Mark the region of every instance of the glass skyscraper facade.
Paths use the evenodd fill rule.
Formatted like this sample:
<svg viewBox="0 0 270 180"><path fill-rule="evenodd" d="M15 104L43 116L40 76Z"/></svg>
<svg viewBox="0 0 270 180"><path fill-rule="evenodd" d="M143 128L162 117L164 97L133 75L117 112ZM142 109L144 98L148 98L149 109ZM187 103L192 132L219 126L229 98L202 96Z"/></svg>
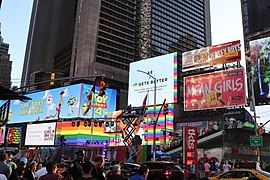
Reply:
<svg viewBox="0 0 270 180"><path fill-rule="evenodd" d="M49 77L48 73L58 71L66 76L75 77L81 77L104 74L111 84L120 90L120 102L126 103L129 64L132 62L174 52L178 52L180 65L182 53L188 51L211 45L210 0L116 0L100 0L96 1L80 0L60 0L56 2L52 0L40 1L42 0L35 0L34 2L25 57L22 79L22 85L27 85L37 82L36 77L40 77L39 73L45 72L45 79ZM52 16L48 15L49 11Z"/></svg>

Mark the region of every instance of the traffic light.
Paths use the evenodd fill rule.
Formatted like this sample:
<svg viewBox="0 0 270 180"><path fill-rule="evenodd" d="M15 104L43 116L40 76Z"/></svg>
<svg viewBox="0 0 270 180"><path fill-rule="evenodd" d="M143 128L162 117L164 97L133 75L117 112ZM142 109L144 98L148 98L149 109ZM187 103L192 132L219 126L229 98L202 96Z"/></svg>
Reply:
<svg viewBox="0 0 270 180"><path fill-rule="evenodd" d="M75 122L73 122L71 123L72 127L75 127Z"/></svg>
<svg viewBox="0 0 270 180"><path fill-rule="evenodd" d="M163 110L163 114L166 115L168 114L168 105L166 104L164 104Z"/></svg>
<svg viewBox="0 0 270 180"><path fill-rule="evenodd" d="M100 89L98 95L101 96L105 95L105 94L106 86L105 88L106 84L104 81L100 81Z"/></svg>
<svg viewBox="0 0 270 180"><path fill-rule="evenodd" d="M257 131L258 133L258 135L262 135L263 134L263 130L261 126L259 126Z"/></svg>

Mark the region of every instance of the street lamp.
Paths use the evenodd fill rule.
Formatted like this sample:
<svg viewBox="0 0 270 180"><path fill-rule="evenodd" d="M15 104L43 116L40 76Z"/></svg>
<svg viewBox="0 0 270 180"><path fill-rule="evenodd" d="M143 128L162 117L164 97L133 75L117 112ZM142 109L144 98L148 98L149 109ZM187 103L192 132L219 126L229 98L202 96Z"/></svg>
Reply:
<svg viewBox="0 0 270 180"><path fill-rule="evenodd" d="M250 108L252 112L253 109L254 117L254 125L255 135L258 136L257 120L256 111L255 95L254 88L254 68L252 65L251 69L251 73L252 73L250 77L250 82L251 88L252 98L250 104ZM257 160L259 164L260 161L260 154L258 145L256 149L257 151Z"/></svg>
<svg viewBox="0 0 270 180"><path fill-rule="evenodd" d="M153 122L153 126L154 124L153 129L153 161L155 161L156 157L155 159L156 155L156 127L157 123L156 119L157 121L156 116L156 78L153 76L148 72L143 71L141 70L137 70L137 72L139 72L143 73L147 75L153 79L154 79L154 117L152 118Z"/></svg>

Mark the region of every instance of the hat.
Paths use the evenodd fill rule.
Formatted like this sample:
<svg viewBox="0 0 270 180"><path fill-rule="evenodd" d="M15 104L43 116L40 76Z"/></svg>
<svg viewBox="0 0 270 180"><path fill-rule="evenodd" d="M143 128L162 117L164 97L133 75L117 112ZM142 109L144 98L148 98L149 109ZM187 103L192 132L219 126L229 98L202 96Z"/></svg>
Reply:
<svg viewBox="0 0 270 180"><path fill-rule="evenodd" d="M27 164L27 158L24 157L20 159L20 162L24 162L22 163Z"/></svg>
<svg viewBox="0 0 270 180"><path fill-rule="evenodd" d="M17 165L13 162L12 161L8 163L11 167L14 171L17 167Z"/></svg>
<svg viewBox="0 0 270 180"><path fill-rule="evenodd" d="M82 150L80 150L75 153L77 156L80 155L84 155L84 151Z"/></svg>

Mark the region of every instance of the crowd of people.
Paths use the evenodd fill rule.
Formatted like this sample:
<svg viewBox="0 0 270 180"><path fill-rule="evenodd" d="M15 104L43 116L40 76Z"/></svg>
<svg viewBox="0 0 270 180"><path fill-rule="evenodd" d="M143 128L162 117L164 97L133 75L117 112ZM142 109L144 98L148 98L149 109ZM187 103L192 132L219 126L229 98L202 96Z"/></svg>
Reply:
<svg viewBox="0 0 270 180"><path fill-rule="evenodd" d="M76 159L68 164L58 164L48 159L42 161L39 154L30 160L28 160L25 156L15 161L13 157L12 153L0 152L0 180L127 180L128 178L124 176L121 172L121 166L116 163L110 167L108 171L104 172L104 168L105 160L103 156L99 155L96 156L93 161L86 161L84 151L80 150L81 151L76 152ZM146 165L141 165L139 169L137 174L129 178L131 180L146 180L148 175L149 169Z"/></svg>

